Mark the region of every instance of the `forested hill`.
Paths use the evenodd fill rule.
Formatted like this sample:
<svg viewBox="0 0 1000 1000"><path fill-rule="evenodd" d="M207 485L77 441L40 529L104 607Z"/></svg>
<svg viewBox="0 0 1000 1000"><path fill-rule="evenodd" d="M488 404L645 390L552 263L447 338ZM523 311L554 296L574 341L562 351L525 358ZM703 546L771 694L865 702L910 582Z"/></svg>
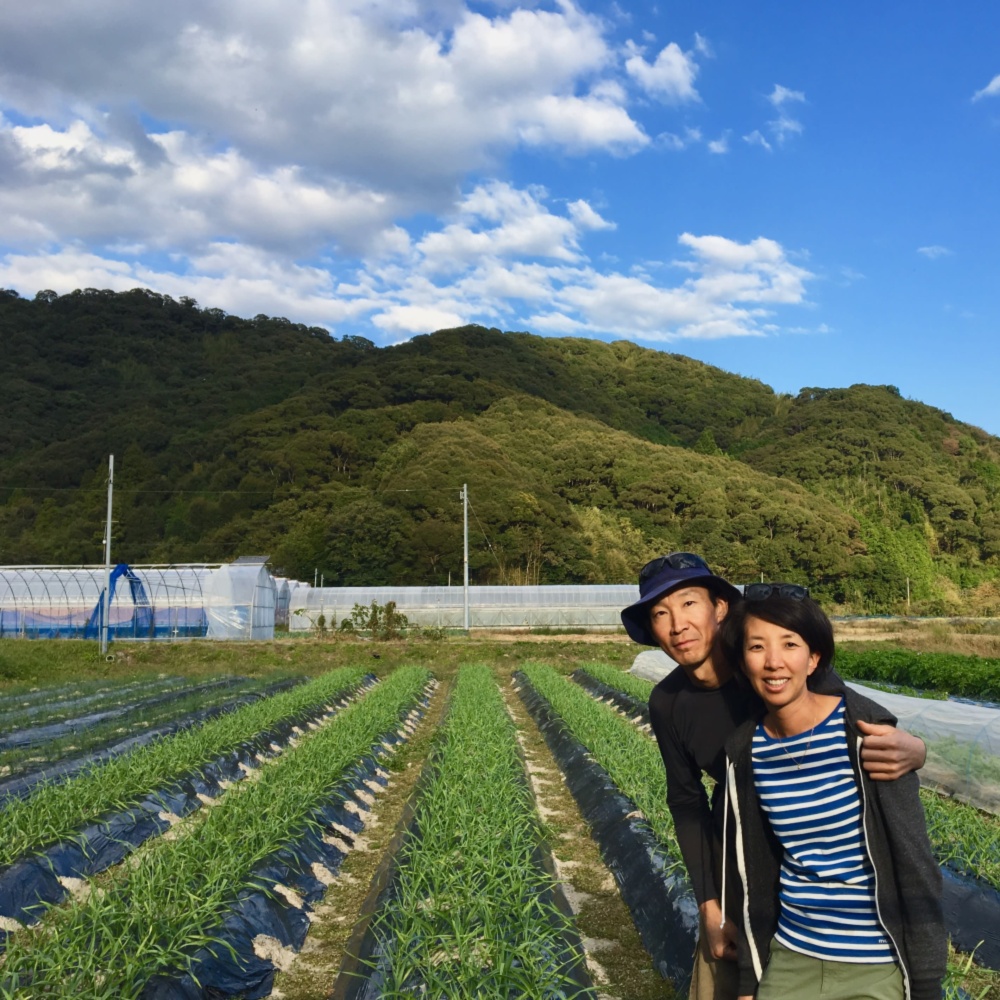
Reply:
<svg viewBox="0 0 1000 1000"><path fill-rule="evenodd" d="M547 338L475 327L442 331L389 348L264 316L246 320L139 289L128 293L88 290L63 296L42 292L33 301L0 291L0 563L75 563L101 560L107 454L116 454L114 558L131 562L212 561L265 551L286 574L311 580L317 568L328 583L444 583L461 575L461 483L469 482L472 579L483 582L626 582L647 557L675 548L695 549L733 579L786 578L807 581L825 598L861 610L899 610L909 580L915 611L1000 611L1000 440L884 386L802 390L796 397L776 395L769 387L686 358L621 342Z"/></svg>

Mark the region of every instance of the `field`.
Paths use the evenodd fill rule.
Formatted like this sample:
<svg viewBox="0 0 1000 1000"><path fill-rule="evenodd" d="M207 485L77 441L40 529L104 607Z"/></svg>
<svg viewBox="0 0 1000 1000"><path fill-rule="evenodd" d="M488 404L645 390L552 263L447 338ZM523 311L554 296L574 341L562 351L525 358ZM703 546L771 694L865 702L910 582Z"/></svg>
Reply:
<svg viewBox="0 0 1000 1000"><path fill-rule="evenodd" d="M355 639L283 639L267 644L120 645L106 662L89 643L0 643L0 913L0 997L264 997L305 998L434 997L669 998L682 995L694 926L684 872L677 862L658 752L640 725L569 677L580 668L639 701L644 691L621 676L636 650L622 639L550 635L367 642ZM991 835L976 810L942 818L942 837L977 875L993 882ZM956 953L952 978L972 996L1000 1000L1000 976L970 967ZM72 719L101 716L90 728L74 730ZM200 699L211 710L190 723Z"/></svg>

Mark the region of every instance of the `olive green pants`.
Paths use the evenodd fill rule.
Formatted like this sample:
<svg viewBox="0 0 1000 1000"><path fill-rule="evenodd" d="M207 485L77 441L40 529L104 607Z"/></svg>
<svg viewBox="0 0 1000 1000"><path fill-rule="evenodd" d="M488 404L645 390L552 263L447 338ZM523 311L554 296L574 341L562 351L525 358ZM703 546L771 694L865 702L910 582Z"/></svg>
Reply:
<svg viewBox="0 0 1000 1000"><path fill-rule="evenodd" d="M788 949L772 940L769 961L756 995L757 1000L797 1000L801 998L821 998L825 1000L904 1000L904 985L901 971L897 963L861 964L823 960L809 957Z"/></svg>

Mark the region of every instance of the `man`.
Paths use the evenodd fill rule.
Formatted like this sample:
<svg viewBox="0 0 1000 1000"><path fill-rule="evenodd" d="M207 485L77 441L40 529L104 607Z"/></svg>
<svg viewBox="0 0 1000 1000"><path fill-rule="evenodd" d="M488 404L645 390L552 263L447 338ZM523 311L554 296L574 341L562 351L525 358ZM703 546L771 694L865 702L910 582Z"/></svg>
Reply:
<svg viewBox="0 0 1000 1000"><path fill-rule="evenodd" d="M756 699L749 687L738 683L718 641L719 629L732 603L743 599L739 590L714 573L698 555L680 552L657 558L644 566L639 575L640 600L621 612L622 622L633 641L659 647L680 665L653 689L649 703L650 718L667 773L667 802L702 919L689 1000L736 1000L738 993L734 900L728 901L729 919L725 919L719 893L723 804L721 791L724 774L724 745L729 736L756 711ZM893 727L862 723L862 764L873 780L892 780L923 765L926 750L921 740ZM705 773L717 782L711 805L701 778Z"/></svg>

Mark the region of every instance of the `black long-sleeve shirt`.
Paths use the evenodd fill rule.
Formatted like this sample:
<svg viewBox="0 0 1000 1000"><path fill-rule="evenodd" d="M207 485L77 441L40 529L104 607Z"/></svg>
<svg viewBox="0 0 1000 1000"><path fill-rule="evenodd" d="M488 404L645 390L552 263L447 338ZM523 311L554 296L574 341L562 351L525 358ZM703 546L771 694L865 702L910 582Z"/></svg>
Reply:
<svg viewBox="0 0 1000 1000"><path fill-rule="evenodd" d="M725 773L725 742L741 724L753 716L759 703L751 690L733 678L717 689L700 689L692 683L682 668L678 667L654 688L649 699L650 720L665 765L667 777L667 800L683 857L698 904L720 896L718 883L721 861L722 800L721 791ZM703 772L717 782L711 805L702 780Z"/></svg>

